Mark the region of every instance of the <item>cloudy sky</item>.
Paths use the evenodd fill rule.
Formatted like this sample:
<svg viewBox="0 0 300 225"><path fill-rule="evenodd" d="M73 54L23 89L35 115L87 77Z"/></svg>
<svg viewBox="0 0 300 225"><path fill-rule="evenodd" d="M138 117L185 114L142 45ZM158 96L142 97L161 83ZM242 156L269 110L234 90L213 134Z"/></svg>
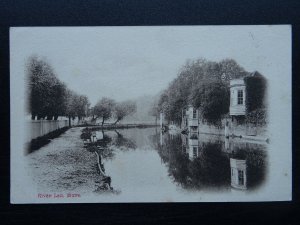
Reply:
<svg viewBox="0 0 300 225"><path fill-rule="evenodd" d="M156 27L60 27L12 28L10 32L11 66L16 74L24 75L24 64L29 56L34 55L45 57L53 67L59 79L65 82L69 88L77 92L88 96L93 105L98 99L104 96L108 96L118 100L124 100L145 95L153 95L165 88L177 75L180 68L187 60L203 57L209 60L219 61L225 58L233 58L249 72L257 70L267 77L279 76L290 67L290 49L290 26L158 26Z"/></svg>

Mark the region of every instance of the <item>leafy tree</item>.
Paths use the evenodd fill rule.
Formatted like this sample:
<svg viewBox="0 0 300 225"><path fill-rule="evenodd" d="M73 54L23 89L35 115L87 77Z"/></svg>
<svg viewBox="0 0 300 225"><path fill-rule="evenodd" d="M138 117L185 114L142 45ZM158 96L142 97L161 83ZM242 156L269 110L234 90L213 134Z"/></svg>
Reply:
<svg viewBox="0 0 300 225"><path fill-rule="evenodd" d="M80 118L87 116L87 111L90 104L88 99L87 96L83 95L79 95L76 100L77 101L76 104L76 113L79 119L80 120L82 119Z"/></svg>
<svg viewBox="0 0 300 225"><path fill-rule="evenodd" d="M37 115L37 119L42 119L46 118L49 120L57 120L58 116L68 116L70 120L70 118L75 118L77 115L80 118L86 115L87 107L89 106L89 102L87 96L79 95L72 91L68 89L66 85L57 78L55 73L53 69L50 65L45 59L41 59L36 56L33 56L28 59L26 67L27 71L28 85L28 94L29 98L27 111L31 113L34 120Z"/></svg>
<svg viewBox="0 0 300 225"><path fill-rule="evenodd" d="M195 107L200 109L202 117L210 123L216 123L220 120L222 116L228 112L230 96L229 95L229 83L231 79L233 79L247 76L249 73L247 72L232 59L227 59L217 62L208 61L200 58L200 59L187 61L185 65L181 69L177 77L173 80L169 86L161 95L158 105L159 110L163 111L167 120L170 121L174 121L180 124L182 111L188 104L192 104Z"/></svg>
<svg viewBox="0 0 300 225"><path fill-rule="evenodd" d="M52 68L46 61L35 56L29 58L26 67L27 71L28 83L28 92L29 99L28 110L32 115L32 120L37 116L38 119L45 118L47 115L47 119L52 119L54 114L62 114L64 110L62 106L63 102L63 97L65 90L65 85L58 80Z"/></svg>
<svg viewBox="0 0 300 225"><path fill-rule="evenodd" d="M83 95L79 95L74 92L70 90L68 90L66 94L66 103L65 101L66 107L66 114L69 118L70 121L71 117L73 120L77 116L79 120L83 117L86 116L87 116L87 110L90 104L88 99L87 97Z"/></svg>
<svg viewBox="0 0 300 225"><path fill-rule="evenodd" d="M193 95L192 102L195 107L200 109L201 114L204 119L208 122L216 125L221 122L222 115L223 115L227 114L229 110L230 100L230 92L228 86L221 82L214 82L216 83L211 83L204 86L202 85L198 90L198 91L193 92Z"/></svg>
<svg viewBox="0 0 300 225"><path fill-rule="evenodd" d="M71 118L74 119L75 119L76 113L76 97L77 99L76 93L70 90L67 90L66 95L66 100L65 105L66 103L66 116L68 116L69 120L69 126L71 126Z"/></svg>
<svg viewBox="0 0 300 225"><path fill-rule="evenodd" d="M136 112L136 103L133 101L123 101L125 102L116 103L115 107L114 108L114 115L116 119L117 120L113 123L116 124L120 121L125 117Z"/></svg>
<svg viewBox="0 0 300 225"><path fill-rule="evenodd" d="M106 97L101 98L96 104L94 108L94 113L96 116L95 120L96 119L100 117L102 117L102 126L104 125L104 121L110 118L111 118L115 105L116 104L114 100Z"/></svg>

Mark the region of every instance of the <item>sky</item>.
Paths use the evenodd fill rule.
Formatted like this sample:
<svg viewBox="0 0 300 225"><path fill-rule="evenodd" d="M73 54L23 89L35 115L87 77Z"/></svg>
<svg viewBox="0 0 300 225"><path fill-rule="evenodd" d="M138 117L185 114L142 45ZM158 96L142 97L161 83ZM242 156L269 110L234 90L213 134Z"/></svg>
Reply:
<svg viewBox="0 0 300 225"><path fill-rule="evenodd" d="M285 45L290 42L290 26L276 26L163 26L119 27L40 27L10 28L10 50L11 64L15 72L24 76L25 61L28 57L35 55L44 58L51 64L60 80L66 83L69 88L80 94L87 95L92 105L104 96L113 98L118 101L130 99L145 95L155 95L167 87L170 82L177 76L180 69L188 59L204 58L214 61L219 61L226 58L231 58L235 60L249 72L258 71L269 78L275 75L279 76L281 71L287 71L291 59L283 56L290 54L290 47Z"/></svg>

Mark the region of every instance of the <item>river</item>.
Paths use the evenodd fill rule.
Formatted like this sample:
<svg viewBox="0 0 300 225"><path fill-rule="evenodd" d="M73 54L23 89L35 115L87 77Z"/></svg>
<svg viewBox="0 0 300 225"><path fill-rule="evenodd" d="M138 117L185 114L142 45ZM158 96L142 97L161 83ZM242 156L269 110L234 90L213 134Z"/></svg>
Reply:
<svg viewBox="0 0 300 225"><path fill-rule="evenodd" d="M134 129L125 129L104 131L100 130L96 131L96 135L98 139L97 145L104 149L102 152L103 164L107 175L111 177L111 184L114 190L118 190L122 193L129 193L132 199L133 191L138 197L140 192L144 194L165 193L187 192L191 193L200 191L219 192L227 192L232 190L232 188L247 191L251 191L260 187L264 182L266 176L267 166L267 146L263 143L255 143L245 142L239 138L227 139L221 136L201 134L185 135L178 133L167 132L162 133L159 128L152 128ZM241 164L236 168L236 163L230 163L230 160L237 160ZM237 174L234 174L234 168L237 169Z"/></svg>

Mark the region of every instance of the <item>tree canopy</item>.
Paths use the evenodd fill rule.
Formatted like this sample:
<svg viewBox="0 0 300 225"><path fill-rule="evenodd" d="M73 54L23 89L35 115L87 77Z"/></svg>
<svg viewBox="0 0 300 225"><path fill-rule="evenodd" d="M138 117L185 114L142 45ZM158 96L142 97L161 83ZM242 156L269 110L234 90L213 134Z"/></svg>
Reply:
<svg viewBox="0 0 300 225"><path fill-rule="evenodd" d="M167 89L161 94L158 106L159 110L164 112L165 118L169 121L180 123L183 109L189 104L193 105L195 107L200 109L202 118L209 122L214 123L221 119L222 115L228 113L230 96L229 95L229 84L230 80L247 76L249 73L246 71L232 59L226 59L219 62L215 62L202 59L195 60L190 60L181 68L177 77L172 81Z"/></svg>
<svg viewBox="0 0 300 225"><path fill-rule="evenodd" d="M56 119L60 116L68 116L73 117L78 116L79 118L86 115L87 108L89 105L89 101L87 97L83 95L79 95L72 91L68 89L66 85L58 79L54 70L50 64L44 59L38 58L37 56L33 56L28 59L26 67L26 71L28 82L28 95L29 99L28 104L27 111L32 114L32 119L34 119L37 115L37 119L46 118L50 120L54 118Z"/></svg>
<svg viewBox="0 0 300 225"><path fill-rule="evenodd" d="M98 101L94 107L94 114L96 115L96 119L97 118L101 117L102 119L102 127L103 125L105 120L106 120L112 117L112 115L114 108L116 104L115 100L114 100L110 98L104 97Z"/></svg>
<svg viewBox="0 0 300 225"><path fill-rule="evenodd" d="M122 120L123 118L136 112L136 103L133 101L126 101L122 102L116 103L114 110L114 114L115 118L116 119L115 124Z"/></svg>

